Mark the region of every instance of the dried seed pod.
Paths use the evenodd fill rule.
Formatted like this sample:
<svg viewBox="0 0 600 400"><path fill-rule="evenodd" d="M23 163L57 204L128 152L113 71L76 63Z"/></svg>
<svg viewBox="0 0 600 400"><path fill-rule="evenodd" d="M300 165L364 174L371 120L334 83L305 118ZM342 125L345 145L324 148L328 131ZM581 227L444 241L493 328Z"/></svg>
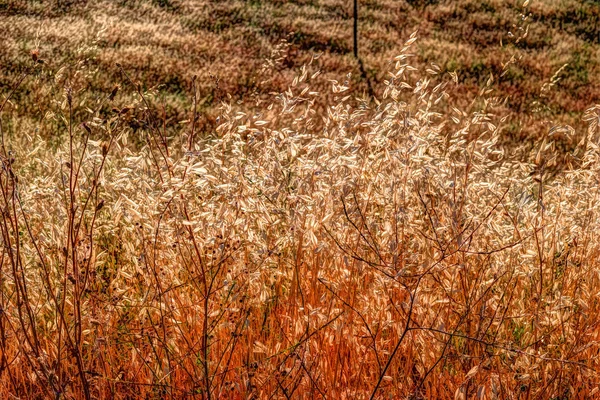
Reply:
<svg viewBox="0 0 600 400"><path fill-rule="evenodd" d="M119 89L119 86L115 86L111 92L108 99L112 101L115 97Z"/></svg>

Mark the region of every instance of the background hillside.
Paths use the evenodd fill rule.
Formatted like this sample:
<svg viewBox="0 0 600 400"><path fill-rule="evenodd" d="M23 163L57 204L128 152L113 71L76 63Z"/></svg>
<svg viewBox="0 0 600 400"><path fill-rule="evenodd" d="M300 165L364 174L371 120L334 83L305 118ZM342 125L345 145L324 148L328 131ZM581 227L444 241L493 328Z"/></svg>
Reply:
<svg viewBox="0 0 600 400"><path fill-rule="evenodd" d="M540 122L548 120L581 128L580 117L587 105L600 101L600 37L600 2L588 0L533 1L524 12L521 2L498 0L426 1L422 0L400 1L369 0L360 2L360 54L365 66L362 75L352 54L352 2L339 0L253 1L166 0L106 1L56 0L50 8L46 2L6 0L0 4L0 65L0 90L6 94L10 83L30 64L30 51L37 49L46 63L37 80L26 82L15 98L19 115L38 120L52 110L50 89L31 98L28 94L45 80L68 75L76 61L85 69L86 77L81 80L88 96L96 96L126 82L116 64L120 63L130 77L148 87L158 86L170 122L187 118L191 107L192 77L197 76L201 130L212 130L222 100L253 102L269 93L284 91L295 71L317 53L321 55L317 62L324 74L313 89L324 93L318 98L325 101L333 79L343 82L349 73L352 92L356 97L371 93L380 98L391 60L399 52L401 43L416 29L419 33L415 62L421 65L436 64L441 72L456 71L460 87L454 94L453 104L468 106L491 75L495 76L494 95L502 97L503 114L509 113L510 123L504 127L503 139L537 138L548 127ZM554 78L560 78L551 90L541 89ZM132 100L126 96L118 99L124 106Z"/></svg>

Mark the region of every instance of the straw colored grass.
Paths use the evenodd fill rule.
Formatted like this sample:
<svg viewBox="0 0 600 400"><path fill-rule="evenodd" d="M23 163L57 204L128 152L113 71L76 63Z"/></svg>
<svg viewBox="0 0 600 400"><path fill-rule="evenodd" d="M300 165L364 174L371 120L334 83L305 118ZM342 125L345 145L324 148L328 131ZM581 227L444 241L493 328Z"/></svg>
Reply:
<svg viewBox="0 0 600 400"><path fill-rule="evenodd" d="M2 131L0 189L2 253L0 259L0 396L8 398L163 398L500 399L594 399L599 389L600 200L598 196L600 106L590 104L583 116L584 132L562 125L547 126L535 144L503 146L501 135L508 122L491 77L468 109L456 107L457 77L434 65L419 69L413 65L416 37L413 33L397 53L377 101L356 97L349 80L330 81L320 73L319 59L310 60L289 83L288 89L260 103L261 113L249 112L234 101L223 101L215 131L198 131L200 88L194 83L186 121L168 122L159 91L145 89L131 75L124 60L120 66L119 87L91 97L84 83L93 77L85 62L67 67L50 82L38 79L44 65L33 59L0 105L1 127L10 124L17 102L12 96L22 84L32 84L54 99L45 123L54 125L54 136L43 135L24 124ZM318 99L326 85L330 101L321 109ZM125 107L115 105L124 91L133 100Z"/></svg>

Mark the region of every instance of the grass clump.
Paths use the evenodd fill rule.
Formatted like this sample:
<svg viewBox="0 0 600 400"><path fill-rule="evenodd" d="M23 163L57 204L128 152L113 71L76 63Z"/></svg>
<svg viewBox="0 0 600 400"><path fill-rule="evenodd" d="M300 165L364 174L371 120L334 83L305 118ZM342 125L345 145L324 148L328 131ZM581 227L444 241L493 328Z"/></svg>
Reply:
<svg viewBox="0 0 600 400"><path fill-rule="evenodd" d="M343 81L322 79L316 57L302 67L287 88L249 112L234 101L222 102L215 131L198 132L200 91L193 79L188 120L170 124L158 90L144 88L120 65L121 87L87 99L77 68L55 79L53 117L59 139L54 142L21 126L18 136L2 132L0 188L1 240L0 392L2 396L86 398L470 398L592 398L598 391L598 256L600 252L598 184L598 105L588 107L582 119L588 130L579 133L567 125L548 126L535 144L505 146L501 133L510 126L490 76L469 109L453 106L458 77L433 64L421 69L412 63L416 37L413 33L392 62L378 101L352 96L350 77ZM2 124L15 112L10 93L2 104ZM115 104L124 90L132 101L125 106ZM21 75L33 80L38 63ZM313 87L330 87L327 96Z"/></svg>

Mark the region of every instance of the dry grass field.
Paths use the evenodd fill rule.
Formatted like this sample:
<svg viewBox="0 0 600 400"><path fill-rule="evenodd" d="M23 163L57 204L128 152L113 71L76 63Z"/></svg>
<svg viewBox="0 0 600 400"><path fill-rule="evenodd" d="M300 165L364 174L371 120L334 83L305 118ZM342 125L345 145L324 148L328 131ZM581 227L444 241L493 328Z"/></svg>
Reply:
<svg viewBox="0 0 600 400"><path fill-rule="evenodd" d="M21 399L594 399L600 397L600 156L599 3L595 1L361 1L361 71L352 55L350 3L333 0L263 1L5 1L0 3L0 238L0 398Z"/></svg>
<svg viewBox="0 0 600 400"><path fill-rule="evenodd" d="M121 1L51 0L3 0L0 4L0 64L2 68L0 86L5 88L28 67L29 51L39 49L47 64L38 78L44 82L63 76L77 63L83 68L80 85L88 97L96 97L124 80L117 63L146 88L158 88L170 120L186 119L191 106L192 78L197 77L198 109L203 115L199 122L201 131L215 129L221 101L246 102L246 110L259 99L268 100L269 93L285 91L295 72L315 54L322 54L318 63L325 77L317 86L321 107L331 101L329 78L344 82L349 73L354 94L369 94L368 81L374 96L381 97L390 59L396 56L400 46L412 32L419 30L420 40L415 47L416 63L424 69L434 63L444 72L457 72L459 85L453 102L467 110L492 72L496 76L495 95L505 97L505 113L511 121L503 129L502 140L524 140L536 137L547 119L585 129L580 117L589 105L600 102L600 70L600 5L594 0L533 0L524 14L519 0L463 0L459 1L415 0L398 1L370 0L360 2L360 52L364 65L364 77L352 55L352 2L336 0L226 0L143 0ZM49 89L30 97L35 85L27 81L16 95L21 117L38 121L50 110L54 93ZM555 90L542 92L542 88L560 70ZM118 104L127 105L131 100L125 90L117 99ZM263 65L269 59L272 67L265 75Z"/></svg>

